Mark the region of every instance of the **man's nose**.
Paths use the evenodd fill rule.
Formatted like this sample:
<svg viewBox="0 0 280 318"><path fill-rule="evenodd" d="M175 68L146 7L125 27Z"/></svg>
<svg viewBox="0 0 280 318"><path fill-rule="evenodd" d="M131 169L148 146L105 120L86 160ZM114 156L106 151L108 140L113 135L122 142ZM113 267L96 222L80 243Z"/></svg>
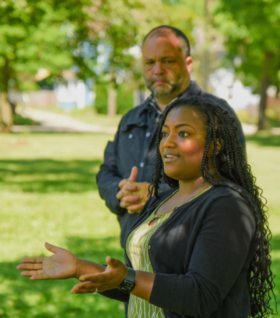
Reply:
<svg viewBox="0 0 280 318"><path fill-rule="evenodd" d="M154 74L161 74L165 71L164 70L162 63L158 62L156 62L154 68Z"/></svg>

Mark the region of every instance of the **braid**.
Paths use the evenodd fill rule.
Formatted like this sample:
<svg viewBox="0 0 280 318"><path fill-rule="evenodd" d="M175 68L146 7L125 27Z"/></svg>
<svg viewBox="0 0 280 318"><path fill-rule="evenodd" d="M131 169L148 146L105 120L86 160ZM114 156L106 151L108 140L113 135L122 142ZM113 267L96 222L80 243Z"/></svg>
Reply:
<svg viewBox="0 0 280 318"><path fill-rule="evenodd" d="M156 139L157 155L155 171L149 190L149 198L142 211L144 211L153 195L158 197L159 185L163 176L166 183L171 187L179 187L178 181L167 176L163 171L163 164L159 148L161 137L161 129L169 112L176 107L193 107L203 114L203 119L207 128L207 132L205 148L201 164L201 175L203 179L214 186L221 186L230 188L239 193L248 203L251 208L255 218L256 228L254 240L255 242L255 249L253 257L248 270L248 283L251 302L251 312L250 317L255 318L263 318L273 314L273 310L269 304L273 291L274 286L272 273L270 268L271 262L270 252L271 248L270 244L271 234L268 223L266 201L262 195L263 191L256 184L256 178L252 175L251 168L247 163L237 135L237 129L234 124L234 119L223 109L212 101L198 96L193 96L186 99L177 99L166 108L163 114L158 127ZM208 154L212 142L214 147L212 155L214 171L214 175L212 175L208 166L209 162ZM217 150L220 143L221 149Z"/></svg>

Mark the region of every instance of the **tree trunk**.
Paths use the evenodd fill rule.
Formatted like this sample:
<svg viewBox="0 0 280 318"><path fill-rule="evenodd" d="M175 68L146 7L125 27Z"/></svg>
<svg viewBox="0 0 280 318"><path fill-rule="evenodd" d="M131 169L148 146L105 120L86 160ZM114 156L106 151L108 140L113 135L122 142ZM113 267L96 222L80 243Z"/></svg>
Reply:
<svg viewBox="0 0 280 318"><path fill-rule="evenodd" d="M211 23L211 17L209 11L209 7L211 3L211 1L209 0L205 0L204 5L204 31L203 29L205 41L204 46L202 58L202 87L204 91L208 92L209 80L209 52L209 47L208 49L209 41L209 27Z"/></svg>
<svg viewBox="0 0 280 318"><path fill-rule="evenodd" d="M12 109L8 101L8 96L6 92L0 92L0 132L10 132L13 124L13 118Z"/></svg>
<svg viewBox="0 0 280 318"><path fill-rule="evenodd" d="M265 60L262 66L262 74L260 91L260 95L259 114L258 126L258 130L263 130L267 128L268 128L268 121L266 117L265 112L267 104L267 90L269 86L270 82L269 71L271 67L271 62L273 57L272 53L266 51L265 56Z"/></svg>
<svg viewBox="0 0 280 318"><path fill-rule="evenodd" d="M5 61L4 65L2 69L3 79L3 92L0 92L0 132L10 132L13 124L13 117L12 108L9 102L8 97L8 84L10 76L10 73L9 62L6 58Z"/></svg>
<svg viewBox="0 0 280 318"><path fill-rule="evenodd" d="M260 93L261 99L260 97L259 111L258 130L263 130L267 128L268 128L268 124L267 119L265 113L267 101L267 90L269 86L269 77L266 75L264 75L261 81L261 95Z"/></svg>
<svg viewBox="0 0 280 318"><path fill-rule="evenodd" d="M107 109L107 113L110 117L114 117L117 113L117 91L114 84L111 84L108 89L108 96Z"/></svg>

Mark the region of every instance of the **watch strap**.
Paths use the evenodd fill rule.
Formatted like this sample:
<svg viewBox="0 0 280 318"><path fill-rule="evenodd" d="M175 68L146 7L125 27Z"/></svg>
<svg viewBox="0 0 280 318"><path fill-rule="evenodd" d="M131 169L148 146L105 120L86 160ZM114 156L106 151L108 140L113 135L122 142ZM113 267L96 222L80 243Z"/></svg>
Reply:
<svg viewBox="0 0 280 318"><path fill-rule="evenodd" d="M128 273L126 277L123 282L119 285L118 290L125 293L130 293L133 289L135 285L135 279L136 273L134 269L130 268L128 268Z"/></svg>

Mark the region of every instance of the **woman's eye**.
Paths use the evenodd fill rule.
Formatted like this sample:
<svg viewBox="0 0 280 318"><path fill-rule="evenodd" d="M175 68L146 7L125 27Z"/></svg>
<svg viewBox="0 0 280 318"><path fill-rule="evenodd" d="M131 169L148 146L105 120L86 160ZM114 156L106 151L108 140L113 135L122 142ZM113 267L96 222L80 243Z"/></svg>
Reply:
<svg viewBox="0 0 280 318"><path fill-rule="evenodd" d="M182 131L178 134L182 137L185 137L189 136L189 133L185 132L186 131Z"/></svg>
<svg viewBox="0 0 280 318"><path fill-rule="evenodd" d="M167 136L167 133L165 132L161 132L161 136L162 138Z"/></svg>

